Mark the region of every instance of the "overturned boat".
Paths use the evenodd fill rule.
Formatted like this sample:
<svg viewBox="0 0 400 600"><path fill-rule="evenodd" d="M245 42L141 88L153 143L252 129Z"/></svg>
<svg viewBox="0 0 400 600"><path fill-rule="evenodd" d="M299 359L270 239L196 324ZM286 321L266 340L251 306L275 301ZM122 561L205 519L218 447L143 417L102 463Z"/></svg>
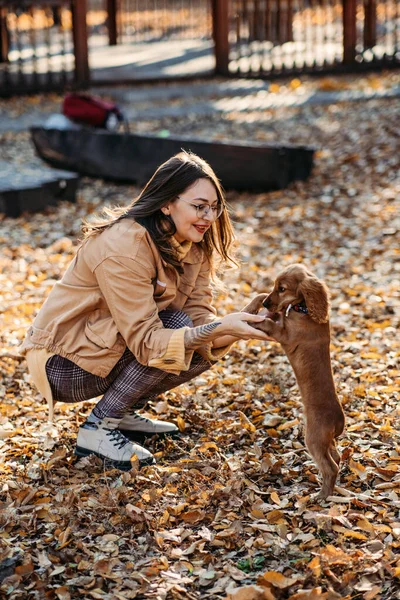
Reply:
<svg viewBox="0 0 400 600"><path fill-rule="evenodd" d="M34 145L39 156L53 166L93 177L97 177L118 182L143 184L151 177L157 167L166 160L183 149L197 154L210 164L226 189L257 191L265 191L284 188L293 180L305 180L311 172L315 149L307 146L285 145L257 142L210 141L203 139L184 136L122 133L84 127L76 127L72 129L62 129L43 127L32 127L31 132Z"/></svg>

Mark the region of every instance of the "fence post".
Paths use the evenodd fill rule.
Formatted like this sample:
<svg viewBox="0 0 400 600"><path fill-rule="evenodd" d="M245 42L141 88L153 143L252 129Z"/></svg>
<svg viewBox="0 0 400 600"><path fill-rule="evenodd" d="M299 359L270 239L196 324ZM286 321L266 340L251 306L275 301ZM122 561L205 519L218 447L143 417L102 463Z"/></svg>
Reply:
<svg viewBox="0 0 400 600"><path fill-rule="evenodd" d="M75 78L77 85L83 85L89 83L90 75L88 53L88 35L86 19L87 7L86 0L71 0L72 22L75 59Z"/></svg>
<svg viewBox="0 0 400 600"><path fill-rule="evenodd" d="M364 49L368 49L373 48L376 44L377 11L376 0L365 0L364 5L365 16L364 21Z"/></svg>
<svg viewBox="0 0 400 600"><path fill-rule="evenodd" d="M117 45L118 41L117 22L117 0L107 0L107 21L108 25L109 45L112 46Z"/></svg>
<svg viewBox="0 0 400 600"><path fill-rule="evenodd" d="M0 63L4 62L8 62L9 44L10 41L9 36L9 32L7 26L7 8L0 7Z"/></svg>
<svg viewBox="0 0 400 600"><path fill-rule="evenodd" d="M357 39L356 24L356 18L357 0L343 0L343 63L348 64L354 62L356 57L356 43Z"/></svg>
<svg viewBox="0 0 400 600"><path fill-rule="evenodd" d="M229 0L212 0L212 9L213 35L215 47L216 71L217 74L226 75L229 73Z"/></svg>

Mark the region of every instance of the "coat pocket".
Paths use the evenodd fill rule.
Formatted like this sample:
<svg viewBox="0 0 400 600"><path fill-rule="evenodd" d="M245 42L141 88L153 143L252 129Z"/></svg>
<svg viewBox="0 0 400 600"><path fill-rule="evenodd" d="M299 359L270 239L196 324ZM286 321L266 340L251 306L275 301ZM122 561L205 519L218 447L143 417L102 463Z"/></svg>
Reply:
<svg viewBox="0 0 400 600"><path fill-rule="evenodd" d="M160 298L165 292L167 288L167 284L157 279L153 282L154 288L154 297L156 298Z"/></svg>

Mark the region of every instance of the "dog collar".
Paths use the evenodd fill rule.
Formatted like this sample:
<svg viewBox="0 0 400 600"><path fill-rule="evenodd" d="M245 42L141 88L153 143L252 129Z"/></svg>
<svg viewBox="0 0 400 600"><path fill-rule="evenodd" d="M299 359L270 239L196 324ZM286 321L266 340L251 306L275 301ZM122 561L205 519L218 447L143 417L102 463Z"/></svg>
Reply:
<svg viewBox="0 0 400 600"><path fill-rule="evenodd" d="M285 313L286 318L289 314L290 310L294 310L295 312L299 312L304 314L308 314L308 309L304 301L299 304L294 305L290 304L288 306Z"/></svg>

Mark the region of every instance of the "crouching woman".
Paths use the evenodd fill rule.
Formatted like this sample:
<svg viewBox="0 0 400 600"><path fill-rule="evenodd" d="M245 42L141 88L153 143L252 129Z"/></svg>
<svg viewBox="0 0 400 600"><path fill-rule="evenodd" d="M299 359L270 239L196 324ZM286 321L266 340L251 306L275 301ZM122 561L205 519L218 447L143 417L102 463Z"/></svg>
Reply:
<svg viewBox="0 0 400 600"><path fill-rule="evenodd" d="M212 303L211 281L214 275L216 258L232 262L230 251L234 237L222 189L211 167L195 154L182 152L161 165L139 195L127 208L108 210L108 217L84 225L84 239L62 279L56 283L30 329L22 346L33 381L52 409L54 402L78 402L102 396L78 432L76 450L78 456L96 454L113 466L125 470L131 468L131 459L136 455L142 465L154 463L153 455L139 443L150 435L176 435L177 427L172 423L145 418L138 411L149 399L192 379L209 368L238 339L269 339L250 325L265 318L241 312L218 318Z"/></svg>

